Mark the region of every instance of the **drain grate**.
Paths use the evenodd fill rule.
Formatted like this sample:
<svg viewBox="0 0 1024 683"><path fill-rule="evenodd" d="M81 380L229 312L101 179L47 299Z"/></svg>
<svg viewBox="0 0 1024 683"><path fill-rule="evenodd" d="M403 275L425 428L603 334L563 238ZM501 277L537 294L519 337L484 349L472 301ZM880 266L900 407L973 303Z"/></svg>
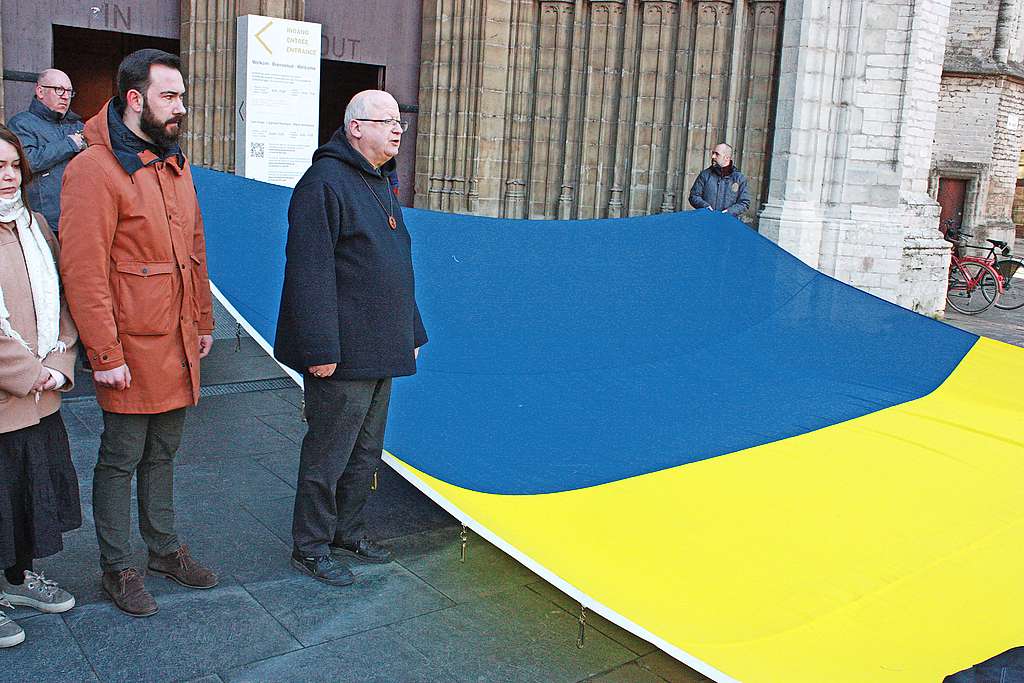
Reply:
<svg viewBox="0 0 1024 683"><path fill-rule="evenodd" d="M202 386L200 393L201 397L217 396L280 389L297 388L297 384L287 377L270 379Z"/></svg>
<svg viewBox="0 0 1024 683"><path fill-rule="evenodd" d="M200 392L200 397L207 397L218 396L283 389L297 388L296 384L288 378L274 378L270 379L249 381L202 386ZM97 400L94 395L84 395L63 399L63 404L72 404L93 402Z"/></svg>

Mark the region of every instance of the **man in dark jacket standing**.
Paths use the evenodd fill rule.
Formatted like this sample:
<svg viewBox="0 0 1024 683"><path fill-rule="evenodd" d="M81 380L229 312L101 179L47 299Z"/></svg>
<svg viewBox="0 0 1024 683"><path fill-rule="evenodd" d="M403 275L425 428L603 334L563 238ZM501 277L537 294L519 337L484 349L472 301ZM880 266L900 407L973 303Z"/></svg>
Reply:
<svg viewBox="0 0 1024 683"><path fill-rule="evenodd" d="M64 168L74 156L86 148L86 142L83 136L84 125L81 118L70 110L71 101L75 94L68 74L56 69L47 69L40 73L35 86L35 95L28 110L17 114L10 119L9 127L20 139L27 155L33 176L28 192L32 208L42 213L55 233L59 230L60 198Z"/></svg>
<svg viewBox="0 0 1024 683"><path fill-rule="evenodd" d="M357 93L346 109L343 128L314 154L313 163L296 186L290 202L285 275L275 343L275 358L302 374L308 430L302 444L293 520L293 567L330 585L348 585L355 579L346 565L334 556L350 557L372 562L389 562L391 553L366 536L363 511L370 489L372 474L381 458L392 378L414 374L419 347L428 341L415 300L410 237L404 225L401 209L387 179L407 124L399 119L398 103L387 92L372 90Z"/></svg>
<svg viewBox="0 0 1024 683"><path fill-rule="evenodd" d="M689 196L689 202L694 208L725 212L737 217L741 215L749 208L750 200L746 177L732 165L732 147L725 143L721 143L712 150L712 165L700 173L692 186Z"/></svg>

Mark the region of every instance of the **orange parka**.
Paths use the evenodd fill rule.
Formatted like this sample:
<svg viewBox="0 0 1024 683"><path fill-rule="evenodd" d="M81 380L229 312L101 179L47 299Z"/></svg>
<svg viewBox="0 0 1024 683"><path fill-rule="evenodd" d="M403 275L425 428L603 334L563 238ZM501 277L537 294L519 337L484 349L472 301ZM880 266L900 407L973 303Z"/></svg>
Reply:
<svg viewBox="0 0 1024 683"><path fill-rule="evenodd" d="M200 388L199 335L212 333L213 322L203 226L190 170L183 156L170 155L164 161L150 149L127 154L137 156L139 162L126 165L124 144L112 145L110 117L116 117L114 135L125 136L128 132L110 101L86 124L85 135L89 147L70 162L63 178L60 265L66 297L93 369L110 370L127 363L133 384L125 391L96 386L98 402L105 412L151 414L197 404Z"/></svg>

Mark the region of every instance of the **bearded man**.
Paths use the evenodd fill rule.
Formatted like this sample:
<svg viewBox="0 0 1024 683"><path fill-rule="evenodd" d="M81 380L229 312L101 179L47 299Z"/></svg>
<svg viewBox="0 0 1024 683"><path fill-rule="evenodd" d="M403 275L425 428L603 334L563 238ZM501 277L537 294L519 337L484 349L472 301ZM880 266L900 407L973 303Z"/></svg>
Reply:
<svg viewBox="0 0 1024 683"><path fill-rule="evenodd" d="M118 94L86 123L85 136L90 146L69 164L64 177L61 228L61 269L67 300L91 364L104 425L93 483L93 508L100 553L103 587L118 608L133 616L150 616L158 607L131 561L131 481L136 472L140 529L149 551L147 569L191 588L211 588L218 582L215 574L195 561L176 535L173 499L173 459L182 438L186 407L197 404L200 390L200 360L211 350L213 322L203 226L190 170L177 142L187 110L179 57L156 49L143 49L126 56L118 70Z"/></svg>

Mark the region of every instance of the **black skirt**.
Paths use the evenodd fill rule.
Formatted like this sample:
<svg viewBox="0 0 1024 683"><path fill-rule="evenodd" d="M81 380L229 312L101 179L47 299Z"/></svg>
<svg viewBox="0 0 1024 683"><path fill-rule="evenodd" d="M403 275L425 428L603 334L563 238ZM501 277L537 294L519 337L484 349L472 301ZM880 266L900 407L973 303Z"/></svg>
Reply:
<svg viewBox="0 0 1024 683"><path fill-rule="evenodd" d="M82 523L78 479L72 462L68 437L59 409L36 425L0 434L0 569L12 566L19 560L42 558L55 554L63 548L62 533L78 528Z"/></svg>

